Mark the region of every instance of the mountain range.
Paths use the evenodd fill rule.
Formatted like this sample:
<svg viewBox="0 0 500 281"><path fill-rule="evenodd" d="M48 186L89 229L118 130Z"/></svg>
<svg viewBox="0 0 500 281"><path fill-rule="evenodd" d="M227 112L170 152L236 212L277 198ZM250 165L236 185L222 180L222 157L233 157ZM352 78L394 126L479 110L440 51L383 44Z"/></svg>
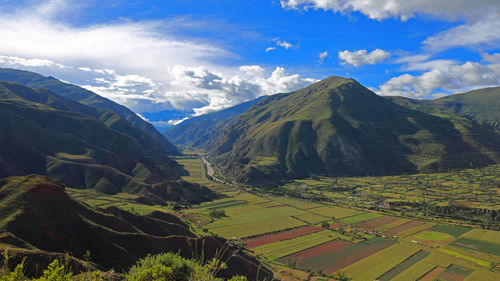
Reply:
<svg viewBox="0 0 500 281"><path fill-rule="evenodd" d="M175 155L180 154L179 150L149 123L145 121L136 114L126 107L103 97L81 87L64 82L52 77L46 77L36 73L22 70L6 68L0 68L0 81L5 81L16 82L32 88L45 88L61 96L98 109L97 115L106 115L102 118L108 119L106 121L111 122L119 117L129 122L134 126L144 132L159 143L165 150L168 154Z"/></svg>
<svg viewBox="0 0 500 281"><path fill-rule="evenodd" d="M314 175L345 176L356 175L375 175L443 171L458 168L476 167L500 162L500 136L492 127L495 123L495 104L487 113L481 109L475 109L482 99L498 101L498 90L483 90L465 94L463 99L458 95L430 102L409 100L402 98L384 98L377 95L354 80L333 76L298 91L270 96L258 101L246 110L225 119L221 122L207 122L202 119L185 122L166 131L166 135L176 143L182 145L186 144L209 151L209 156L217 162L222 172L235 181L260 185L275 184L290 178L301 178ZM452 103L461 103L460 110L449 110ZM488 99L482 95L484 91L488 94Z"/></svg>
<svg viewBox="0 0 500 281"><path fill-rule="evenodd" d="M75 188L93 188L109 194L121 192L140 194L145 202L160 204L166 201L200 202L215 197L214 193L202 186L185 182L174 170L179 165L169 158L161 145L154 139L127 121L109 111L99 110L63 97L46 89L34 89L14 82L0 82L0 148L0 177L31 174L47 175L60 182Z"/></svg>

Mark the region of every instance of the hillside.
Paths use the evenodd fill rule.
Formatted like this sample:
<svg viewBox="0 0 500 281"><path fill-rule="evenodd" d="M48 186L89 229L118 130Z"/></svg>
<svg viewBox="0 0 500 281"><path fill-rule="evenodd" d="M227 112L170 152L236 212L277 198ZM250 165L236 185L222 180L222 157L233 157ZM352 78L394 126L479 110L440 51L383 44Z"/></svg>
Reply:
<svg viewBox="0 0 500 281"><path fill-rule="evenodd" d="M162 133L175 144L181 146L186 146L205 150L211 148L215 145L217 139L222 133L224 128L233 121L235 117L242 113L265 97L259 97L259 98L239 104L235 106L219 111L196 117L187 120L173 127L167 129Z"/></svg>
<svg viewBox="0 0 500 281"><path fill-rule="evenodd" d="M213 198L214 194L204 187L182 181L179 176L172 168L173 161L163 153L157 153L144 149L139 140L131 137L109 127L97 119L70 110L75 108L81 111L92 110L85 106L74 103L63 104L64 100L46 90L36 90L17 84L2 82L0 88L0 177L35 173L46 175L74 188L93 188L109 194L120 192L141 194L151 202L161 203L165 201L181 201L198 202ZM36 100L46 104L31 101Z"/></svg>
<svg viewBox="0 0 500 281"><path fill-rule="evenodd" d="M225 174L241 182L260 184L274 184L286 178L298 178L314 175L370 175L441 171L455 168L474 167L497 163L500 159L500 136L491 130L457 115L444 116L440 117L400 106L377 95L353 80L339 77L330 77L306 88L290 93L274 95L263 99L241 115L230 125L219 139L217 145L211 152L211 157L217 161Z"/></svg>
<svg viewBox="0 0 500 281"><path fill-rule="evenodd" d="M127 108L81 87L63 82L53 77L46 77L32 72L14 69L4 68L0 68L0 81L7 81L16 82L32 88L45 88L50 90L55 93L64 97L92 107L113 112L123 119L129 122L139 129L143 131L163 146L163 147L168 154L176 155L180 153L177 148L160 133L149 123L145 121ZM113 122L114 117L107 113L108 116L104 116L106 114L100 113L108 122Z"/></svg>
<svg viewBox="0 0 500 281"><path fill-rule="evenodd" d="M3 249L8 246L12 264L20 263L22 258L26 256L25 272L32 275L40 274L36 269L44 268L56 257L62 257L67 252L70 256L70 262L74 270L81 271L97 268L103 270L113 269L118 272L124 272L140 258L164 252L173 252L187 258L203 256L207 261L220 252L220 260L227 261L228 268L219 272L220 277L227 277L242 273L254 281L256 272L260 271L260 279L272 276L263 266L258 270L259 265L258 261L242 252L238 247L233 247L223 239L210 237L196 237L182 221L173 215L167 213L157 212L142 216L132 214L114 207L103 210L94 208L71 199L65 191L65 186L39 175L30 175L22 177L12 177L0 180L0 245Z"/></svg>
<svg viewBox="0 0 500 281"><path fill-rule="evenodd" d="M432 100L417 100L400 97L386 97L389 99L402 105L429 112L436 112L436 110L446 110L465 117L480 123L485 123L499 130L500 130L500 87L493 87L470 91L465 93L452 95Z"/></svg>

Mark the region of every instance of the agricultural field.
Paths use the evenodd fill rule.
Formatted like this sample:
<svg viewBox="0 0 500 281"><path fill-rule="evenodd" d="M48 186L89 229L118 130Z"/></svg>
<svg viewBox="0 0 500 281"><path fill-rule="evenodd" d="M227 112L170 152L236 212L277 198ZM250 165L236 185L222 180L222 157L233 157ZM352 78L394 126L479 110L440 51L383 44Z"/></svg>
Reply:
<svg viewBox="0 0 500 281"><path fill-rule="evenodd" d="M360 211L354 209L338 207L339 206L325 206L317 208L309 209L309 211L317 214L332 218L339 219L352 216L360 213Z"/></svg>
<svg viewBox="0 0 500 281"><path fill-rule="evenodd" d="M257 254L265 256L271 259L271 260L285 256L319 245L335 239L340 237L340 233L328 230L321 231L290 239L268 244L254 248L251 250Z"/></svg>
<svg viewBox="0 0 500 281"><path fill-rule="evenodd" d="M342 205L348 205L356 207L376 209L399 216L436 220L442 222L446 222L475 224L500 229L500 215L493 219L488 215L489 210L494 211L498 214L500 210L500 164L477 169L469 169L444 173L372 177L342 177L338 178L316 177L309 179L292 181L280 187L280 193L333 202Z"/></svg>
<svg viewBox="0 0 500 281"><path fill-rule="evenodd" d="M446 280L451 281L500 280L500 237L500 232L467 226L452 225L428 216L426 220L420 212L384 209L388 206L373 206L374 198L380 203L383 196L389 204L410 200L415 204L424 199L420 189L412 189L410 184L416 179L395 177L339 179L335 181L325 178L298 181L305 199L272 195L257 189L228 186L206 180L200 158L193 155L176 158L189 173L184 179L201 183L223 194L223 198L184 209L178 213L197 227L200 234L218 235L227 238L233 238L270 267L284 280L331 280L334 273L343 272L353 280ZM91 190L79 190L68 189L70 195L88 204L104 208L112 205L140 214L145 214L155 210L173 212L173 206L151 206L135 203L137 196L128 194L107 195ZM463 179L464 175L454 174L455 180L450 180L449 173L427 176L439 181L447 181L426 190L425 201L443 204L439 196L468 196L470 182ZM356 186L355 191L329 191L335 183L350 182ZM323 195L331 196L329 202L318 200L316 189L321 187ZM479 195L481 187L478 183L471 189ZM320 226L324 222L328 223L329 229ZM387 192L388 186L394 188L395 192ZM487 203L479 206L495 208ZM220 216L212 215L216 210ZM456 223L465 221L451 220ZM373 179L382 179L379 183Z"/></svg>

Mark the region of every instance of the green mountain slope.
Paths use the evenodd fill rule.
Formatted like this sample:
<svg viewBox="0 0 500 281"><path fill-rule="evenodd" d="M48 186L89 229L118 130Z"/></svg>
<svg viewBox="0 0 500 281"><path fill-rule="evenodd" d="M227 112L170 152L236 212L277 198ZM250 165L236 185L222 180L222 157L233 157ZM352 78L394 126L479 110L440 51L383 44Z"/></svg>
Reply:
<svg viewBox="0 0 500 281"><path fill-rule="evenodd" d="M108 193L126 192L145 195L151 202L161 203L166 200L171 201L190 201L199 202L214 197L213 193L201 186L184 182L170 166L173 162L164 153L153 156L141 146L138 140L109 127L97 119L75 112L56 109L45 104L29 101L38 99L43 102L47 99L56 100L57 94L48 94L46 90L36 90L17 84L2 82L0 86L0 177L35 173L47 175L74 188L93 188ZM53 102L56 107L63 107L60 102ZM73 103L72 107L80 107Z"/></svg>
<svg viewBox="0 0 500 281"><path fill-rule="evenodd" d="M259 98L239 104L235 106L219 111L196 117L187 120L173 127L167 129L162 133L176 145L185 146L206 150L211 148L216 144L217 138L221 135L223 131L235 118L237 116L245 111L259 101L265 97L259 97Z"/></svg>
<svg viewBox="0 0 500 281"><path fill-rule="evenodd" d="M25 272L30 275L41 274L37 269L44 268L56 257L63 258L66 252L73 270L80 271L100 269L107 270L113 269L119 273L127 271L137 260L150 254L169 252L177 253L187 258L202 257L208 260L219 254L219 258L227 262L228 268L218 273L222 278L238 274L248 275L250 280L261 280L267 277L272 277L272 273L264 267L260 268L260 278L256 278L260 263L237 248L226 244L224 239L210 237L198 237L189 230L188 226L174 215L156 211L147 215L136 215L117 208L97 209L72 199L65 191L65 186L39 175L29 175L21 177L11 177L0 180L0 247L9 249L10 265L20 263L23 258L27 258L25 262Z"/></svg>
<svg viewBox="0 0 500 281"><path fill-rule="evenodd" d="M139 129L143 131L163 146L168 153L174 155L180 154L177 148L160 133L149 123L145 121L127 108L81 87L63 82L53 77L46 77L32 72L14 69L4 68L0 68L0 81L7 81L16 82L34 88L46 88L57 94L67 98L89 106L104 110L108 110L116 114L123 119L129 122ZM107 122L113 122L114 117L108 113Z"/></svg>
<svg viewBox="0 0 500 281"><path fill-rule="evenodd" d="M399 104L411 107L428 112L436 112L440 110L446 110L478 122L487 124L499 130L500 130L500 87L493 87L470 91L465 93L452 95L433 100L416 100L399 97L386 97L389 99Z"/></svg>
<svg viewBox="0 0 500 281"><path fill-rule="evenodd" d="M419 171L440 171L455 168L480 166L498 162L500 158L500 136L490 130L457 115L440 117L402 107L375 94L352 79L346 79L339 77L331 77L306 88L290 93L274 95L264 99L239 116L220 138L216 148L212 150L211 155L221 166L224 172L238 181L260 184L273 184L285 178L294 178L320 174L333 175L354 175L411 173Z"/></svg>

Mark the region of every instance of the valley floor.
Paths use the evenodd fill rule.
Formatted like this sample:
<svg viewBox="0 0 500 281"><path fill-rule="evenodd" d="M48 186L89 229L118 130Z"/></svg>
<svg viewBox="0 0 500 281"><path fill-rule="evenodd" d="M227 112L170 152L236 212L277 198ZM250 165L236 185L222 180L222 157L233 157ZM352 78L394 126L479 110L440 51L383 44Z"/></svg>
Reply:
<svg viewBox="0 0 500 281"><path fill-rule="evenodd" d="M191 227L201 234L214 234L234 240L275 270L276 275L283 280L336 280L343 274L353 280L500 280L500 232L479 228L479 226L494 228L499 222L483 220L482 213L468 220L438 213L446 208L431 208L431 206L481 206L477 209L499 211L498 188L485 188L486 184L498 184L499 165L480 170L468 170L457 173L375 178L343 178L339 179L319 178L291 182L280 188L276 194L246 187L237 187L208 180L205 176L209 163L203 158L192 155L175 159L191 173L183 179L206 185L212 189L225 195L224 198L174 212L172 206L150 206L133 203L132 195L121 194L111 197L94 192L70 189L71 195L95 206L117 205L126 210L143 213L158 209L173 212L191 222ZM469 210L457 208L462 212ZM419 189L414 186L426 186Z"/></svg>

